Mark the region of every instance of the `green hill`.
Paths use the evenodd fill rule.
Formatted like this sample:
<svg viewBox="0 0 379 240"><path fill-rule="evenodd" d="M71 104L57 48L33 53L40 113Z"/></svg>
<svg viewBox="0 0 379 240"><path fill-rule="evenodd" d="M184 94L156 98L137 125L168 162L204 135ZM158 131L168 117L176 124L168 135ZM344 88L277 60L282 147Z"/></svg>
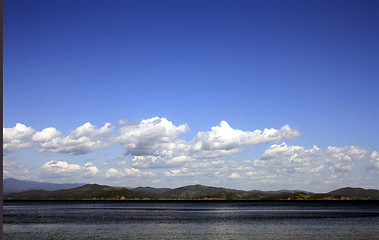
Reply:
<svg viewBox="0 0 379 240"><path fill-rule="evenodd" d="M235 191L222 191L214 194L208 194L200 196L195 199L197 199L201 200L202 199L211 199L230 200L260 200L264 198L273 195L269 193L257 193L253 192Z"/></svg>
<svg viewBox="0 0 379 240"><path fill-rule="evenodd" d="M169 190L173 190L170 188L160 188L144 187L139 187L135 188L131 189L131 190L140 192L153 193L161 193Z"/></svg>
<svg viewBox="0 0 379 240"><path fill-rule="evenodd" d="M159 195L161 198L172 199L188 199L203 198L206 196L210 196L220 194L224 192L232 193L239 192L245 192L243 191L235 190L231 189L219 188L206 186L198 185L191 185L189 186L180 187L178 188L169 190L164 192Z"/></svg>
<svg viewBox="0 0 379 240"><path fill-rule="evenodd" d="M78 183L70 184L59 184L55 183L39 182L34 181L20 180L13 178L7 178L3 180L3 193L22 192L32 190L43 190L52 191L64 189L69 189L74 188L85 185L85 184Z"/></svg>
<svg viewBox="0 0 379 240"><path fill-rule="evenodd" d="M30 191L17 193L13 193L4 195L4 199L32 200L112 200L135 199L141 199L154 198L155 196L154 194L150 194L139 192L134 191L124 188L116 188L108 186L102 185L92 184L88 184L83 186L71 189L60 190L54 191Z"/></svg>
<svg viewBox="0 0 379 240"><path fill-rule="evenodd" d="M156 200L335 200L374 199L379 200L379 191L372 189L367 190L359 188L344 188L323 194L317 194L306 192L286 192L274 193L258 191L246 191L197 185L186 186L174 189L156 189L148 187L146 188L136 188L136 191L125 188L110 187L105 185L89 184L76 188L52 191L36 190L6 194L2 197L6 200L86 200L136 200L140 199L149 200L147 199Z"/></svg>
<svg viewBox="0 0 379 240"><path fill-rule="evenodd" d="M362 198L372 200L379 200L379 190L371 189L355 188L348 187L339 189L329 192L329 194L331 194L341 196L341 195L345 196L349 196L355 198Z"/></svg>
<svg viewBox="0 0 379 240"><path fill-rule="evenodd" d="M352 199L346 196L338 196L330 194L325 193L319 194L312 193L300 192L291 193L283 192L284 193L274 194L263 198L260 200L350 200Z"/></svg>

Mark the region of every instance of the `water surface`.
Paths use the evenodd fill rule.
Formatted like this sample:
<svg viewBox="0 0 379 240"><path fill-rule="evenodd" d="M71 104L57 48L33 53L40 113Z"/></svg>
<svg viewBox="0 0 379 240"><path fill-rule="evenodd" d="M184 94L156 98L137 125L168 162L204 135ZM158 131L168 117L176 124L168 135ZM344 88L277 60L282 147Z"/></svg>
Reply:
<svg viewBox="0 0 379 240"><path fill-rule="evenodd" d="M5 201L3 209L3 221L4 239L378 239L379 233L379 201Z"/></svg>

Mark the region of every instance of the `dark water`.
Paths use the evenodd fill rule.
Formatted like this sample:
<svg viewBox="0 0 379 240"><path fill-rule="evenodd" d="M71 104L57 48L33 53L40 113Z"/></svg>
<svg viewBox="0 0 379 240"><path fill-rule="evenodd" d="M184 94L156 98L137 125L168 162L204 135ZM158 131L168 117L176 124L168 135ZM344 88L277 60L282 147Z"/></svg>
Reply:
<svg viewBox="0 0 379 240"><path fill-rule="evenodd" d="M23 201L5 201L3 208L3 223L4 239L379 239L379 201L35 201L31 202Z"/></svg>

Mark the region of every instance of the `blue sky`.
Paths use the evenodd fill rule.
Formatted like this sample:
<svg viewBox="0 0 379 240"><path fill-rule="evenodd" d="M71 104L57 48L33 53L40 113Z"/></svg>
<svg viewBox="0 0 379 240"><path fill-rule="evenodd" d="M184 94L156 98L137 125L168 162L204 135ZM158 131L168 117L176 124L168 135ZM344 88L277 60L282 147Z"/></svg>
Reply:
<svg viewBox="0 0 379 240"><path fill-rule="evenodd" d="M323 191L346 185L379 188L379 141L378 78L379 49L378 14L379 4L375 1L123 1L37 1L4 1L4 104L4 176L24 179L57 182L94 182L112 185L173 187L197 183L208 185L249 189L301 188L306 190ZM263 132L265 128L276 130Z"/></svg>

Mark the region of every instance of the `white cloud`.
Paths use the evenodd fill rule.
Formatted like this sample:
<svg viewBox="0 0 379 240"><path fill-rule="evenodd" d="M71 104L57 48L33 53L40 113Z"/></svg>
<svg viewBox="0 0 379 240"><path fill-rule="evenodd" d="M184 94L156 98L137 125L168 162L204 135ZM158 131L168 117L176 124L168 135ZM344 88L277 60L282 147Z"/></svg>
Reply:
<svg viewBox="0 0 379 240"><path fill-rule="evenodd" d="M266 149L260 160L274 160L282 164L291 165L303 166L301 165L307 164L306 165L313 161L317 157L323 156L322 150L315 146L310 149L306 149L300 146L289 146L285 143L279 144L281 145L275 144L271 145L268 149Z"/></svg>
<svg viewBox="0 0 379 240"><path fill-rule="evenodd" d="M291 172L303 172L311 174L315 174L321 171L324 167L329 166L329 170L334 173L350 171L355 167L357 162L362 161L373 161L375 154L369 149L365 149L358 146L329 147L325 149L321 149L316 146L310 149L306 149L300 146L289 146L285 143L278 145L275 144L269 147L264 153L261 158L262 161L268 161L262 166L274 166L280 171Z"/></svg>
<svg viewBox="0 0 379 240"><path fill-rule="evenodd" d="M88 153L100 149L108 147L112 144L108 138L108 134L113 130L113 126L109 123L107 123L100 129L88 122L73 131L68 137L58 136L62 133L53 127L46 128L41 131L37 132L31 127L27 127L23 124L18 123L12 128L3 128L3 148L5 153L19 150L25 148L31 148L35 143L39 143L40 147L39 152L52 152L65 153L75 155Z"/></svg>
<svg viewBox="0 0 379 240"><path fill-rule="evenodd" d="M7 172L18 170L26 168L24 167L26 166L16 161L10 161L12 162L4 161L3 166L3 170L5 171L9 171Z"/></svg>
<svg viewBox="0 0 379 240"><path fill-rule="evenodd" d="M71 138L74 139L79 139L83 137L94 138L96 137L105 135L111 132L113 129L114 128L111 123L105 123L103 127L100 128L100 129L93 125L89 122L87 122L73 131L70 135Z"/></svg>
<svg viewBox="0 0 379 240"><path fill-rule="evenodd" d="M117 167L121 167L127 165L127 162L123 160L123 161L120 162L116 164Z"/></svg>
<svg viewBox="0 0 379 240"><path fill-rule="evenodd" d="M272 142L283 139L289 139L300 135L299 131L292 129L287 125L282 127L280 130L272 129L256 130L252 132L248 131L236 130L230 127L226 121L222 121L219 126L212 127L210 132L199 132L193 140L188 142L178 139L178 135L187 131L188 129L187 125L182 125L177 127L167 120L155 117L155 118L144 120L140 123L127 126L121 129L122 134L117 138L122 144L127 152L134 156L132 160L132 166L138 168L162 168L182 166L189 163L202 159L215 158L237 153L242 151L241 146Z"/></svg>
<svg viewBox="0 0 379 240"><path fill-rule="evenodd" d="M278 182L276 180L270 179L263 179L258 182L271 184Z"/></svg>
<svg viewBox="0 0 379 240"><path fill-rule="evenodd" d="M26 166L17 161L4 161L3 164L3 177L6 178L17 178L21 179L23 177L18 177L19 173L20 174L25 177L29 170L25 168L27 167Z"/></svg>
<svg viewBox="0 0 379 240"><path fill-rule="evenodd" d="M242 149L235 147L237 148L231 149L224 149L206 150L196 150L191 152L190 154L192 154L194 158L200 159L211 158L216 158L234 154L242 152Z"/></svg>
<svg viewBox="0 0 379 240"><path fill-rule="evenodd" d="M178 169L172 170L165 172L164 171L164 176L169 177L189 177L203 175L204 173L193 171L191 169L185 168L181 168L183 169Z"/></svg>
<svg viewBox="0 0 379 240"><path fill-rule="evenodd" d="M370 156L370 159L368 169L375 172L379 174L379 153L377 151L373 151Z"/></svg>
<svg viewBox="0 0 379 240"><path fill-rule="evenodd" d="M83 175L95 175L101 172L97 169L97 167L93 165L94 164L89 162L84 165L85 174Z"/></svg>
<svg viewBox="0 0 379 240"><path fill-rule="evenodd" d="M128 123L127 121L125 126L121 127L119 136L115 138L123 147L127 154L133 155L132 162L132 167L139 168L161 168L178 166L194 160L191 156L188 155L188 147L186 142L178 138L179 135L188 131L189 129L186 124L176 126L171 122L164 118L155 117L150 119L145 119L138 123Z"/></svg>
<svg viewBox="0 0 379 240"><path fill-rule="evenodd" d="M233 129L229 125L226 121L221 121L219 126L212 127L211 131L205 132L199 132L193 141L192 146L193 150L212 150L217 149L228 150L236 148L241 146L248 145L254 145L263 143L267 143L284 139L290 139L299 136L300 132L296 130L292 129L287 125L283 126L280 130L272 129L274 128L269 129L250 131L245 131Z"/></svg>
<svg viewBox="0 0 379 240"><path fill-rule="evenodd" d="M35 131L33 128L25 126L24 124L18 123L12 128L3 128L3 149L4 153L7 153L15 151L26 148L29 148L33 146L33 141L32 143L31 138Z"/></svg>
<svg viewBox="0 0 379 240"><path fill-rule="evenodd" d="M236 170L241 164L231 161L227 161L219 159L211 159L213 160L205 159L200 159L197 161L187 163L180 169L178 169L167 171L163 174L167 177L184 177L201 176L214 179L219 178L225 178L231 174L230 172Z"/></svg>
<svg viewBox="0 0 379 240"><path fill-rule="evenodd" d="M145 172L135 168L126 168L122 171L112 168L111 168L105 173L106 178L128 178L147 177L152 177L156 176L154 173L150 172Z"/></svg>
<svg viewBox="0 0 379 240"><path fill-rule="evenodd" d="M125 168L124 170L126 178L127 177L134 177L151 176L155 176L155 174L151 172L144 172L138 169L134 168Z"/></svg>
<svg viewBox="0 0 379 240"><path fill-rule="evenodd" d="M291 139L300 135L299 131L292 129L287 125L284 126L279 130L273 128L269 129L249 131L244 131L231 128L226 121L221 121L219 126L212 127L210 132L199 132L191 142L191 150L196 157L204 158L211 157L217 157L225 155L237 153L241 151L240 146L255 145L264 143L268 143L285 139Z"/></svg>
<svg viewBox="0 0 379 240"><path fill-rule="evenodd" d="M195 160L191 157L184 155L175 156L173 152L171 151L162 151L160 156L134 156L132 159L132 166L138 168L163 168L181 166L185 164L186 163L194 161Z"/></svg>
<svg viewBox="0 0 379 240"><path fill-rule="evenodd" d="M305 184L304 178L313 184L342 184L344 179L350 174L354 175L354 179L365 170L369 178L375 178L372 174L379 173L379 152L355 146L330 147L321 149L316 146L309 148L305 148L301 146L283 144L273 144L267 148L259 159L240 161L227 156L241 152L243 146L270 143L299 136L300 132L286 125L278 129L269 129L246 131L233 128L225 121L205 132L198 132L192 140L187 141L179 137L190 130L186 124L176 125L164 118L154 117L140 122L130 122L123 120L113 125L106 122L100 129L88 122L77 128L67 136L62 136L60 131L53 127L46 128L41 131L37 131L20 123L11 128L4 128L3 145L5 153L31 147L37 143L39 147L39 152L50 152L76 155L89 153L101 149L107 148L117 143L125 150L125 154L120 157L104 162L103 166L114 167L102 174L90 162L85 165L71 164L64 161L51 161L44 164L41 170L41 176L50 178L55 177L73 180L82 177L94 176L122 183L123 179L128 178L128 182L138 184L142 182L152 183L155 173L140 170L152 168L172 168L155 172L168 178L160 179L162 184L170 182L171 177L183 178L183 182L193 183L194 181L214 183L228 185L231 179L240 179L247 180L246 184L268 184L265 186L275 186ZM19 165L4 163L4 176L15 176L23 171ZM124 161L126 155L131 155L131 162ZM131 163L131 168L126 168L122 170L116 169L127 166Z"/></svg>
<svg viewBox="0 0 379 240"><path fill-rule="evenodd" d="M167 172L166 172L163 174L167 177L171 177L180 176L181 170L177 169L173 170L171 170Z"/></svg>
<svg viewBox="0 0 379 240"><path fill-rule="evenodd" d="M33 135L32 140L35 142L40 143L49 141L54 138L61 134L61 132L52 127L48 127L50 128L46 128L39 132L37 132Z"/></svg>
<svg viewBox="0 0 379 240"><path fill-rule="evenodd" d="M234 172L231 174L230 174L229 178L232 179L240 179L241 177L238 173Z"/></svg>
<svg viewBox="0 0 379 240"><path fill-rule="evenodd" d="M65 161L60 161L52 160L50 161L45 163L41 168L41 173L43 177L50 178L74 177L78 177L95 176L101 172L91 163L87 163L83 166L81 166L77 164L70 164Z"/></svg>
<svg viewBox="0 0 379 240"><path fill-rule="evenodd" d="M164 118L154 117L154 118L142 120L140 123L128 124L120 128L120 135L116 139L124 148L126 152L134 156L152 156L156 155L159 151L170 150L176 148L177 142L182 142L178 140L178 135L184 133L188 131L188 126L185 124L178 126L176 126L171 122Z"/></svg>
<svg viewBox="0 0 379 240"><path fill-rule="evenodd" d="M33 136L35 140L39 140L40 146L40 152L46 152L46 151L76 155L84 154L108 147L113 144L110 140L109 142L108 134L113 130L113 126L109 123L105 123L105 125L100 129L88 122L74 130L69 136L65 137L58 136L59 131L57 131L54 129L45 129L40 132L37 132L38 135Z"/></svg>
<svg viewBox="0 0 379 240"><path fill-rule="evenodd" d="M246 184L255 184L272 189L277 189L289 187L307 189L309 184L315 184L320 186L326 186L330 184L342 183L340 179L345 179L349 176L363 170L365 166L369 166L369 171L377 171L375 167L379 167L379 154L375 151L357 146L330 147L322 149L315 146L308 149L301 146L283 144L274 144L267 148L260 159L240 161L217 159L198 159L195 161L185 163L183 168L164 172L164 177L171 177L182 178L183 181L191 176L196 176L204 182L214 181L218 181L218 184L227 185L231 182L227 179L240 179L246 181ZM333 179L329 178L333 175Z"/></svg>
<svg viewBox="0 0 379 240"><path fill-rule="evenodd" d="M367 154L371 151L368 149L364 149L358 146L346 146L342 147L328 147L324 152L324 156L327 162L333 163L331 164L333 165L329 168L334 172L341 172L348 171L352 170L354 166L356 161L361 160L366 158L367 159L368 158Z"/></svg>
<svg viewBox="0 0 379 240"><path fill-rule="evenodd" d="M192 141L187 141L179 139L179 135L185 133L189 130L188 126L184 124L176 126L165 118L154 117L137 122L119 121L120 127L115 135L111 135L114 128L112 124L106 123L100 129L88 122L79 127L73 131L67 136L61 136L61 132L53 127L46 128L41 131L35 133L33 129L21 124L16 125L15 130L9 129L5 138L5 147L6 151L17 150L23 148L32 146L33 142L39 144L39 152L49 152L62 153L74 155L86 154L101 149L107 148L118 142L123 147L125 151L133 157L132 162L132 167L139 168L162 168L182 166L188 163L203 159L216 158L237 153L242 151L241 146L258 144L296 137L300 134L297 130L292 129L287 125L283 127L279 130L273 129L256 130L252 132L232 129L226 121L221 121L220 126L211 127L211 131L205 132L199 132ZM24 134L15 134L20 132Z"/></svg>
<svg viewBox="0 0 379 240"><path fill-rule="evenodd" d="M115 178L120 177L121 173L121 171L120 173L117 169L112 168L108 169L108 170L105 175L106 178Z"/></svg>

